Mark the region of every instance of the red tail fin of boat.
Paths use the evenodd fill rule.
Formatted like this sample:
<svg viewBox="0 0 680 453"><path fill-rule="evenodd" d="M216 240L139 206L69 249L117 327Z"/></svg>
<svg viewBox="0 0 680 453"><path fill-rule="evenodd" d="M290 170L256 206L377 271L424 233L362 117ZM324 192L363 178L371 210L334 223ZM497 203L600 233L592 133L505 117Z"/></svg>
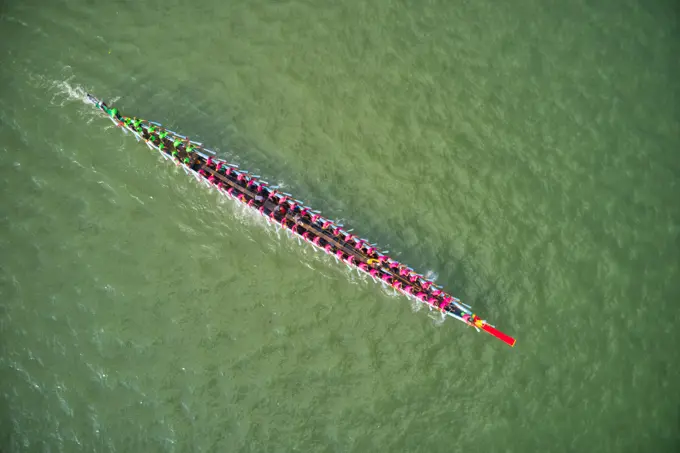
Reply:
<svg viewBox="0 0 680 453"><path fill-rule="evenodd" d="M512 347L514 347L516 340L508 335L500 331L488 324L484 324L481 329L495 337Z"/></svg>

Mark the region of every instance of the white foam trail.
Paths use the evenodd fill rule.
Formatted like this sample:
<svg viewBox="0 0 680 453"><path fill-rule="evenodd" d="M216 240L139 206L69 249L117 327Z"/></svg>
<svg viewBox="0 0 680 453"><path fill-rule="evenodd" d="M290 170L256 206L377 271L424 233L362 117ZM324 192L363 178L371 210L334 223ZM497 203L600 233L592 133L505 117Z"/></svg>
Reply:
<svg viewBox="0 0 680 453"><path fill-rule="evenodd" d="M68 101L74 101L79 100L85 102L87 91L82 86L74 85L70 83L74 78L74 75L65 80L52 82L51 86L49 86L49 90L52 91L52 97L50 102L54 105L63 105Z"/></svg>

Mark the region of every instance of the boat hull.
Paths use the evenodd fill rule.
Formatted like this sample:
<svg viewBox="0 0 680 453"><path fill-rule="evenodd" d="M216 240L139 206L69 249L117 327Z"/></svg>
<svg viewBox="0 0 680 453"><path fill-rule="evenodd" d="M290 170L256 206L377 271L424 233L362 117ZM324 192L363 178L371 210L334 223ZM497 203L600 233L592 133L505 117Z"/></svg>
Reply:
<svg viewBox="0 0 680 453"><path fill-rule="evenodd" d="M185 136L163 128L160 123L138 120L113 114L106 104L95 97L88 94L85 100L100 110L117 126L127 133L131 133L139 141L143 141L149 149L159 152L163 159L171 162L209 188L215 188L223 195L249 207L269 221L319 250L332 256L339 262L343 262L350 269L366 275L385 287L389 287L413 301L422 304L444 317L451 317L477 329L481 329L511 346L515 345L515 339L501 332L475 316L467 306L409 267L390 258L367 240L358 238L342 227L325 218L321 214L285 193L281 193L274 187L225 160L215 158L215 152L203 147L201 143L189 140ZM479 326L469 320L476 319Z"/></svg>

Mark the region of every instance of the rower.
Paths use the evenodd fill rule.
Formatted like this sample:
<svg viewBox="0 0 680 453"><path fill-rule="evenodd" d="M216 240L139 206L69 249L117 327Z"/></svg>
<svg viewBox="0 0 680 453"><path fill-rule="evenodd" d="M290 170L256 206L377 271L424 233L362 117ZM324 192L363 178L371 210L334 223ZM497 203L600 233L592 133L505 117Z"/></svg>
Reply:
<svg viewBox="0 0 680 453"><path fill-rule="evenodd" d="M179 150L179 148L182 144L182 140L180 138L176 138L173 142L173 148L174 146L175 150Z"/></svg>
<svg viewBox="0 0 680 453"><path fill-rule="evenodd" d="M141 128L136 127L135 122L136 118L125 118L129 121L126 124L129 130L134 131L132 132L141 136L143 135L143 130L141 130Z"/></svg>
<svg viewBox="0 0 680 453"><path fill-rule="evenodd" d="M154 134L157 134L157 128L155 125L151 125L148 129L147 131L149 136L149 140L152 142L153 142L159 137L154 137Z"/></svg>
<svg viewBox="0 0 680 453"><path fill-rule="evenodd" d="M142 120L135 117L133 122L133 126L139 131L139 129L141 129Z"/></svg>
<svg viewBox="0 0 680 453"><path fill-rule="evenodd" d="M103 111L113 118L119 120L120 122L120 116L117 109L115 108L109 108L104 102L100 101L98 105Z"/></svg>
<svg viewBox="0 0 680 453"><path fill-rule="evenodd" d="M481 329L484 325L484 321L478 317L474 314L473 315L472 313L471 320L474 324L474 326Z"/></svg>

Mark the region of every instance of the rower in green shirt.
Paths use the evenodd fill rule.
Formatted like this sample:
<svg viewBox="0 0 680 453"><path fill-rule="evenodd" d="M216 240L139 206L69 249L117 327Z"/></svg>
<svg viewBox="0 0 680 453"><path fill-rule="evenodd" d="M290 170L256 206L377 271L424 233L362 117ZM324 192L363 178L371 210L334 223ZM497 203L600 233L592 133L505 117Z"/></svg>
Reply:
<svg viewBox="0 0 680 453"><path fill-rule="evenodd" d="M157 137L153 135L157 133L157 127L153 125L148 128L149 140L153 142L154 141L158 138Z"/></svg>
<svg viewBox="0 0 680 453"><path fill-rule="evenodd" d="M143 130L141 127L141 122L143 121L135 117L134 117L130 119L129 127L141 134L142 134Z"/></svg>
<svg viewBox="0 0 680 453"><path fill-rule="evenodd" d="M98 105L104 112L110 116L115 119L120 120L120 116L117 109L115 108L109 108L105 103L100 101L99 105Z"/></svg>

